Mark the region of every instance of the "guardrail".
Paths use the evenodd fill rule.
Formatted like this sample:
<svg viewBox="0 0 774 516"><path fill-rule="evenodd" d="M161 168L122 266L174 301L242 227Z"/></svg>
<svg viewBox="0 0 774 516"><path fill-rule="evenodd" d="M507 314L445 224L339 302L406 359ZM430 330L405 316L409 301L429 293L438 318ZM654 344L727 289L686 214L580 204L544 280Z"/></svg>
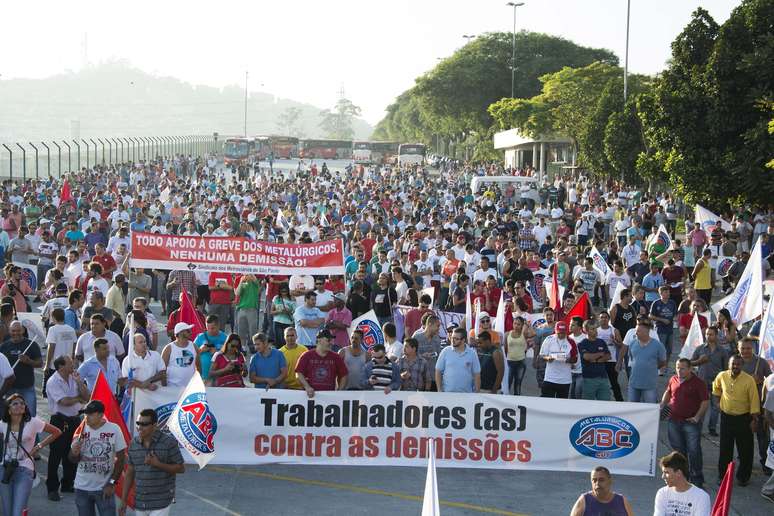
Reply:
<svg viewBox="0 0 774 516"><path fill-rule="evenodd" d="M25 142L0 143L0 179L5 180L21 180L25 181L29 178L61 177L62 173L96 165L108 165L149 160L161 156L188 155L199 156L209 153L221 151L222 138L212 135L170 136L108 137Z"/></svg>

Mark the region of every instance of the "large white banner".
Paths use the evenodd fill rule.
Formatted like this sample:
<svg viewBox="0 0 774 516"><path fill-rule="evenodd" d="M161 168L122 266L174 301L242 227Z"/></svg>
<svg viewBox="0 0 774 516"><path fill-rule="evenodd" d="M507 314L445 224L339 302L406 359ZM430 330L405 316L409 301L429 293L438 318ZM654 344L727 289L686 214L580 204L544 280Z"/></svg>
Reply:
<svg viewBox="0 0 774 516"><path fill-rule="evenodd" d="M659 416L657 404L548 399L544 398L482 394L392 392L388 395L373 391L319 392L310 400L304 391L225 388L206 388L210 409L218 423L214 446L218 453L212 464L259 464L272 463L426 467L429 440L434 440L438 467L550 470L587 472L601 464L618 474L653 476L655 471ZM153 392L137 389L135 413L146 408L154 408L163 423L176 405L182 389L166 387Z"/></svg>

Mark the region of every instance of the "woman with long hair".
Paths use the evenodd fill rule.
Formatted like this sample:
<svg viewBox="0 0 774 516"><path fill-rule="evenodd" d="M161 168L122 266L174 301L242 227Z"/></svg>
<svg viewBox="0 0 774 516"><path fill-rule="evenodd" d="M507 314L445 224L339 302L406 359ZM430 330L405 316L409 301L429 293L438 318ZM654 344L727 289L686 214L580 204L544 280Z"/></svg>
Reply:
<svg viewBox="0 0 774 516"><path fill-rule="evenodd" d="M718 344L728 346L735 352L738 338L738 328L732 319L729 309L723 308L718 311L717 317L718 335Z"/></svg>
<svg viewBox="0 0 774 516"><path fill-rule="evenodd" d="M214 379L214 386L219 387L245 387L243 377L247 377L247 369L245 365L246 361L242 349L241 339L238 334L232 333L227 337L225 342L220 350L214 354L209 374L209 377Z"/></svg>
<svg viewBox="0 0 774 516"><path fill-rule="evenodd" d="M528 339L535 337L535 331L526 321L523 317L519 316L513 318L513 329L506 334L505 345L505 353L509 369L508 382L509 390L513 390L513 395L521 395L521 387L526 371L526 353L528 346Z"/></svg>
<svg viewBox="0 0 774 516"><path fill-rule="evenodd" d="M61 435L61 430L37 417L32 417L29 409L23 397L17 393L7 396L5 408L0 419L0 438L3 444L2 466L0 464L0 497L4 515L13 516L21 516L27 504L35 475L34 456ZM35 444L37 434L43 432L51 434L39 443Z"/></svg>
<svg viewBox="0 0 774 516"><path fill-rule="evenodd" d="M285 345L284 333L285 329L294 325L293 315L296 308L295 299L291 296L289 286L287 282L280 284L278 293L273 299L271 305L271 313L273 320L274 337L278 348Z"/></svg>

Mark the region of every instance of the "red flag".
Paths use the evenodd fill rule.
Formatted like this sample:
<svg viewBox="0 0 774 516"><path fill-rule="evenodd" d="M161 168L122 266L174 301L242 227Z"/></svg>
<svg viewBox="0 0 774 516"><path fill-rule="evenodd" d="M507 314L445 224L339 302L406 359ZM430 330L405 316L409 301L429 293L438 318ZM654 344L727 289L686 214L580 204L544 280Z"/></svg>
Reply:
<svg viewBox="0 0 774 516"><path fill-rule="evenodd" d="M99 400L105 405L105 419L119 426L121 430L128 449L131 439L128 429L126 425L119 405L102 371L99 371L98 376L91 394L91 400ZM122 497L123 489L123 483L126 465L124 471L115 486L115 492L117 496ZM129 490L127 504L129 507L134 508L135 504L135 488L133 484ZM79 438L86 423L85 417L74 433L74 440Z"/></svg>
<svg viewBox="0 0 774 516"><path fill-rule="evenodd" d="M571 307L564 318L564 320L569 327L569 325L573 317L581 317L584 321L589 319L591 313L590 300L587 292L584 293L577 301L573 307Z"/></svg>
<svg viewBox="0 0 774 516"><path fill-rule="evenodd" d="M552 288L551 295L549 301L549 307L551 308L558 314L561 309L561 301L558 277L558 262L554 264L552 275Z"/></svg>
<svg viewBox="0 0 774 516"><path fill-rule="evenodd" d="M65 179L62 186L60 194L60 202L72 202L73 198L70 187L68 179Z"/></svg>
<svg viewBox="0 0 774 516"><path fill-rule="evenodd" d="M711 511L711 516L728 516L731 505L731 498L732 494L735 465L734 461L730 461L728 465L721 483L719 487L717 495Z"/></svg>
<svg viewBox="0 0 774 516"><path fill-rule="evenodd" d="M178 321L193 325L191 332L191 337L193 341L200 333L206 332L206 327L186 291L182 289L182 296L180 308L179 310Z"/></svg>

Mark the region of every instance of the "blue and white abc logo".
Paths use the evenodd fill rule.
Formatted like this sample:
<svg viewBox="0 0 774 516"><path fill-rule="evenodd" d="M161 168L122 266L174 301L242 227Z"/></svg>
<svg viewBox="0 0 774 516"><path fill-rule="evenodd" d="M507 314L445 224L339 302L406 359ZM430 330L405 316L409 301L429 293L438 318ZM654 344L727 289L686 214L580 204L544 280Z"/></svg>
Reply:
<svg viewBox="0 0 774 516"><path fill-rule="evenodd" d="M614 459L623 457L631 453L638 447L640 440L639 432L633 425L624 419L613 416L592 416L578 421L570 428L569 439L572 445L580 454L599 459Z"/></svg>

